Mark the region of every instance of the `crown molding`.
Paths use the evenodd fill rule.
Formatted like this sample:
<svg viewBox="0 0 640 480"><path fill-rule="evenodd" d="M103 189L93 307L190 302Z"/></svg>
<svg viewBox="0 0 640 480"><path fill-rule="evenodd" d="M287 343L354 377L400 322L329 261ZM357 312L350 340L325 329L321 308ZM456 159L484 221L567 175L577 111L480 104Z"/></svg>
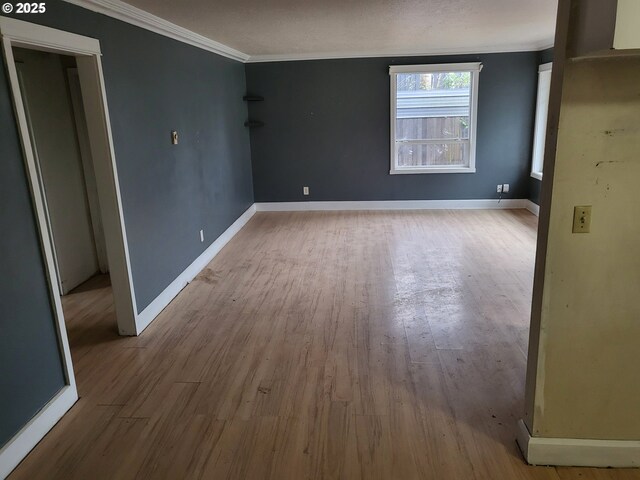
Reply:
<svg viewBox="0 0 640 480"><path fill-rule="evenodd" d="M246 62L250 56L246 54L165 20L119 0L63 0L66 2L125 22L184 43L206 50L237 61Z"/></svg>
<svg viewBox="0 0 640 480"><path fill-rule="evenodd" d="M541 51L553 47L553 39L548 39L543 41L509 45L479 46L464 48L447 48L431 49L408 51L374 51L364 52L360 51L346 52L339 52L288 54L265 54L251 55L246 62L251 63L315 60L361 58L413 57L426 56L451 55L464 55L498 53L511 53L520 52Z"/></svg>
<svg viewBox="0 0 640 480"><path fill-rule="evenodd" d="M166 20L119 0L63 0L66 2L122 21L190 45L245 63L255 63L293 61L339 59L362 58L410 57L447 55L460 55L538 51L553 47L553 39L545 39L544 41L507 45L477 46L462 48L443 48L400 51L396 50L382 51L356 51L311 53L269 54L249 55L172 23Z"/></svg>

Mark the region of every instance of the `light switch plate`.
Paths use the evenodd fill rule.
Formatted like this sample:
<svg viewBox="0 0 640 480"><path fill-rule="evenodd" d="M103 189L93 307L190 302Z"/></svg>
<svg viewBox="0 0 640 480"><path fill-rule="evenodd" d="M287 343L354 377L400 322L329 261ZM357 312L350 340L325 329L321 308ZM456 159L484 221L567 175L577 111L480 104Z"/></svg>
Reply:
<svg viewBox="0 0 640 480"><path fill-rule="evenodd" d="M573 226L572 233L590 233L591 213L592 206L575 206L574 209Z"/></svg>
<svg viewBox="0 0 640 480"><path fill-rule="evenodd" d="M172 131L171 134L171 142L173 145L177 145L178 143L178 132L176 131Z"/></svg>

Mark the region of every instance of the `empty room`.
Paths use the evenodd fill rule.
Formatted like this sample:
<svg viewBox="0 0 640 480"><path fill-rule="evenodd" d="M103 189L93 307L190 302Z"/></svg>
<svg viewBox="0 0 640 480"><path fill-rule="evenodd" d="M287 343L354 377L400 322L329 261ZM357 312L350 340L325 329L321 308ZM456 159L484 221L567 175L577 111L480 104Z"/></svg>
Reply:
<svg viewBox="0 0 640 480"><path fill-rule="evenodd" d="M229 0L177 2L154 0L52 0L32 3L3 0L0 21L2 64L0 84L0 479L167 479L382 479L640 480L640 216L636 184L640 175L640 7L638 0Z"/></svg>

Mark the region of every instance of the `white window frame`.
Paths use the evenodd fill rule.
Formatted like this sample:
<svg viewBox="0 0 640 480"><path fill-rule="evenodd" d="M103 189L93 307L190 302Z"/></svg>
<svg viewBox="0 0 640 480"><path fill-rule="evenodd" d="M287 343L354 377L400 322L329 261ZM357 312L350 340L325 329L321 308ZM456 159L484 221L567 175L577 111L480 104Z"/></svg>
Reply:
<svg viewBox="0 0 640 480"><path fill-rule="evenodd" d="M482 64L478 62L470 63L442 64L414 65L398 65L389 67L390 83L391 83L390 94L391 109L390 114L390 133L391 147L390 174L421 174L444 173L476 173L476 138L479 74L482 69ZM397 158L396 125L397 74L406 73L432 73L435 72L471 72L469 145L469 165L465 167L428 166L418 167L397 167Z"/></svg>
<svg viewBox="0 0 640 480"><path fill-rule="evenodd" d="M543 173L544 154L546 139L546 120L548 115L549 97L549 90L545 98L541 97L541 88L543 85L541 81L542 73L552 71L552 62L549 63L541 64L538 69L538 84L536 106L536 111L534 129L534 139L532 151L531 176L532 177L542 181Z"/></svg>

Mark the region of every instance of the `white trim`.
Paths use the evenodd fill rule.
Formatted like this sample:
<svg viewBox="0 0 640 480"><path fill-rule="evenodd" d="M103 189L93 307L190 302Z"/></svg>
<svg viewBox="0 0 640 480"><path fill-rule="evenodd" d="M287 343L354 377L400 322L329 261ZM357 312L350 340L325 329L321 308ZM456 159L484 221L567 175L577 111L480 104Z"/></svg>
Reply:
<svg viewBox="0 0 640 480"><path fill-rule="evenodd" d="M532 436L523 421L519 420L517 428L517 442L528 464L537 465L571 466L580 467L640 467L640 441L624 440L599 440L583 439L536 437Z"/></svg>
<svg viewBox="0 0 640 480"><path fill-rule="evenodd" d="M469 173L476 173L476 169L468 167L448 167L450 168L439 166L441 167L409 168L401 168L397 167L389 172L391 175L414 174L432 174Z"/></svg>
<svg viewBox="0 0 640 480"><path fill-rule="evenodd" d="M530 212L537 216L539 216L539 212L540 208L539 205L530 200L526 199L525 201L524 199L524 208Z"/></svg>
<svg viewBox="0 0 640 480"><path fill-rule="evenodd" d="M222 249L241 229L251 218L256 213L256 207L254 203L197 258L154 300L137 316L137 324L138 334L142 332L161 312L178 294L178 293L200 273Z"/></svg>
<svg viewBox="0 0 640 480"><path fill-rule="evenodd" d="M393 175L398 170L396 164L397 162L398 148L396 140L396 131L397 99L397 75L392 73L390 68L389 74L390 76L390 121L389 125L390 131L390 174Z"/></svg>
<svg viewBox="0 0 640 480"><path fill-rule="evenodd" d="M119 185L117 167L101 60L99 56L90 57L78 56L76 60L81 86L85 116L89 133L89 140L97 185L100 208L109 264L109 269L119 333L123 335L137 335L136 324L137 306L130 259L127 234Z"/></svg>
<svg viewBox="0 0 640 480"><path fill-rule="evenodd" d="M63 0L67 2L95 12L100 13L161 35L225 57L244 62L249 59L249 55L184 28L119 0Z"/></svg>
<svg viewBox="0 0 640 480"><path fill-rule="evenodd" d="M22 460L38 443L47 433L78 400L78 396L75 387L65 386L7 443L0 450L0 478L4 478L8 476Z"/></svg>
<svg viewBox="0 0 640 480"><path fill-rule="evenodd" d="M276 62L334 59L367 58L421 57L444 55L483 54L494 53L506 53L540 51L553 47L553 39L548 39L541 42L536 42L517 44L506 46L480 46L456 48L442 48L419 50L412 50L400 51L396 50L335 52L274 54L265 54L251 55L245 63L253 63Z"/></svg>
<svg viewBox="0 0 640 480"><path fill-rule="evenodd" d="M29 130L25 107L23 103L12 47L12 38L5 33L7 27L15 27L15 20L0 17L0 34L2 38L2 46L13 99L13 103L29 185L33 202L39 233L39 238L44 260L48 287L50 292L57 336L62 355L64 373L69 386L75 393L76 386L63 311L61 302L57 270L47 215L43 191L40 185L38 167L31 143Z"/></svg>
<svg viewBox="0 0 640 480"><path fill-rule="evenodd" d="M534 138L532 151L530 176L541 181L543 176L544 153L546 138L546 122L548 114L551 74L553 63L549 62L544 64L539 65L538 75L535 118L534 123Z"/></svg>
<svg viewBox="0 0 640 480"><path fill-rule="evenodd" d="M420 210L443 209L520 209L525 208L526 199L504 199L500 201L496 199L479 199L475 200L398 200L376 201L320 201L298 202L265 202L255 203L256 211L340 211L363 210Z"/></svg>
<svg viewBox="0 0 640 480"><path fill-rule="evenodd" d="M470 62L466 63L449 63L445 64L441 63L431 64L407 65L391 65L389 68L389 74L391 75L401 73L421 73L440 72L463 71L479 72L482 68L482 63L478 62Z"/></svg>
<svg viewBox="0 0 640 480"><path fill-rule="evenodd" d="M250 55L177 25L169 21L121 1L117 0L63 0L66 2L107 16L198 48L208 51L245 63L255 63L289 61L360 58L410 57L448 55L525 52L545 50L553 46L553 39L549 38L542 41L508 45L496 45L416 50L389 50L305 53L265 54Z"/></svg>
<svg viewBox="0 0 640 480"><path fill-rule="evenodd" d="M101 54L99 41L95 39L19 20L7 17L0 17L0 30L3 36L11 39L12 46L25 47L30 47L37 46L38 50L44 51L66 53L70 51L77 54L92 55L99 55Z"/></svg>
<svg viewBox="0 0 640 480"><path fill-rule="evenodd" d="M0 30L20 137L36 212L39 222L41 242L50 278L57 285L51 290L54 303L60 303L59 290L50 233L46 219L46 210L40 176L38 171L13 55L12 46L18 46L75 56L81 85L91 150L106 241L119 331L124 335L136 335L136 305L118 180L101 60L100 45L98 40L10 18L0 17ZM66 339L66 330L62 308L56 305L59 337ZM65 367L69 378L74 380L70 353Z"/></svg>
<svg viewBox="0 0 640 480"><path fill-rule="evenodd" d="M508 45L497 45L417 50L356 51L336 52L268 54L250 55L196 33L124 2L117 0L63 0L69 3L102 14L193 46L208 51L245 63L256 63L290 61L361 58L407 57L424 56L523 52L547 50L553 46L553 39L549 38L542 41Z"/></svg>
<svg viewBox="0 0 640 480"><path fill-rule="evenodd" d="M19 463L75 402L78 397L72 361L64 318L49 226L47 221L43 190L32 145L31 138L12 48L18 46L58 53L74 55L77 60L95 170L97 175L101 209L105 231L111 226L111 232L107 239L119 330L130 330L135 334L135 298L133 290L117 177L100 57L100 48L97 40L5 17L0 17L0 33L21 146L33 203L57 333L67 385L49 402L0 451L0 475L10 472ZM124 295L116 295L116 288L120 288ZM123 316L120 311L122 306L126 307ZM120 256L124 248L124 262Z"/></svg>
<svg viewBox="0 0 640 480"><path fill-rule="evenodd" d="M413 65L393 65L389 66L390 84L390 175L401 174L443 174L476 173L476 140L479 82L479 74L482 69L482 62L468 62L466 63L429 64ZM406 73L452 72L458 71L471 72L471 83L469 104L470 108L469 115L470 122L469 141L469 162L468 166L447 167L442 165L434 167L401 167L397 166L398 144L396 140L397 90L397 74Z"/></svg>
<svg viewBox="0 0 640 480"><path fill-rule="evenodd" d="M5 27L14 25L12 19L0 18L0 33L2 37L2 47L12 95L14 109L30 191L33 202L49 292L57 337L61 354L66 384L59 393L40 410L0 451L0 478L8 475L75 402L78 397L70 350L61 301L57 271L43 194L39 179L38 169L33 149L31 148L30 134L13 54L11 37L6 34Z"/></svg>
<svg viewBox="0 0 640 480"><path fill-rule="evenodd" d="M538 69L538 73L545 71L553 70L552 69L553 62L547 62L549 63L540 64Z"/></svg>

